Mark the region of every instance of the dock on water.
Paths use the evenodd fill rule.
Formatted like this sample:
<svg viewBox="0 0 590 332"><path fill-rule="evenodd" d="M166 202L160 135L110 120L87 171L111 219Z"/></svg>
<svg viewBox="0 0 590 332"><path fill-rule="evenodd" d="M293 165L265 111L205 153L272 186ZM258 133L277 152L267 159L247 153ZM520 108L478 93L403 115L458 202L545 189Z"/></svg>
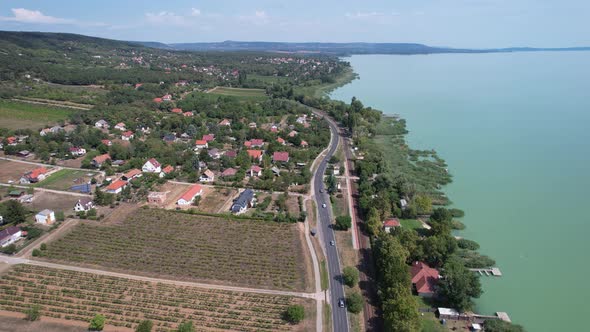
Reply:
<svg viewBox="0 0 590 332"><path fill-rule="evenodd" d="M494 267L492 268L482 268L476 269L478 268L472 268L468 270L478 273L479 275L486 276L493 276L500 277L503 275L502 274L499 268Z"/></svg>

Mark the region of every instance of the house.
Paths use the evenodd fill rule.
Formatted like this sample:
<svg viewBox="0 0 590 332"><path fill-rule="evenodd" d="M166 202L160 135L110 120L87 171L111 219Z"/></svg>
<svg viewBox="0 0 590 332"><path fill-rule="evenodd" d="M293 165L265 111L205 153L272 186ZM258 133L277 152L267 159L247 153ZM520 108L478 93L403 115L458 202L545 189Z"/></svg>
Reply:
<svg viewBox="0 0 590 332"><path fill-rule="evenodd" d="M142 167L142 171L148 173L159 173L162 171L161 166L161 164L154 158L150 158Z"/></svg>
<svg viewBox="0 0 590 332"><path fill-rule="evenodd" d="M108 147L111 146L113 145L111 144L113 144L111 140L106 139L102 139L104 140L101 140L101 143Z"/></svg>
<svg viewBox="0 0 590 332"><path fill-rule="evenodd" d="M175 142L177 138L176 137L174 134L168 134L163 136L163 141L169 144Z"/></svg>
<svg viewBox="0 0 590 332"><path fill-rule="evenodd" d="M186 117L190 117L194 116L194 113L190 111L188 112L184 112L182 115Z"/></svg>
<svg viewBox="0 0 590 332"><path fill-rule="evenodd" d="M204 148L208 148L208 144L207 141L203 140L196 140L195 143L195 150L203 149Z"/></svg>
<svg viewBox="0 0 590 332"><path fill-rule="evenodd" d="M17 199L18 202L23 204L28 203L32 203L34 196L35 195L29 194L21 196Z"/></svg>
<svg viewBox="0 0 590 332"><path fill-rule="evenodd" d="M117 129L122 131L126 131L126 125L122 122L115 124L114 130L115 129Z"/></svg>
<svg viewBox="0 0 590 332"><path fill-rule="evenodd" d="M243 143L245 144L244 145L249 148L263 148L265 143L263 139L252 139Z"/></svg>
<svg viewBox="0 0 590 332"><path fill-rule="evenodd" d="M42 167L38 167L40 168L33 169L33 170L26 173L21 177L19 182L22 184L27 184L36 183L45 179L48 172L47 168Z"/></svg>
<svg viewBox="0 0 590 332"><path fill-rule="evenodd" d="M104 155L100 155L92 159L91 163L93 167L99 168L103 165L102 164L108 160L111 160L111 158L109 154L102 154Z"/></svg>
<svg viewBox="0 0 590 332"><path fill-rule="evenodd" d="M122 179L128 181L130 181L136 178L138 178L142 176L142 171L138 169L132 169L130 170L122 176Z"/></svg>
<svg viewBox="0 0 590 332"><path fill-rule="evenodd" d="M259 162L263 161L262 160L263 152L262 150L251 150L250 148L247 152L250 158L251 158Z"/></svg>
<svg viewBox="0 0 590 332"><path fill-rule="evenodd" d="M248 126L249 126L250 129L254 129L258 127L257 126L256 122L250 122Z"/></svg>
<svg viewBox="0 0 590 332"><path fill-rule="evenodd" d="M71 147L70 146L69 151L72 156L76 156L76 157L85 155L87 153L86 149L79 147Z"/></svg>
<svg viewBox="0 0 590 332"><path fill-rule="evenodd" d="M22 235L22 232L20 228L15 226L11 226L1 231L0 232L0 247L4 248L14 243L20 239Z"/></svg>
<svg viewBox="0 0 590 332"><path fill-rule="evenodd" d="M166 200L167 196L167 192L149 192L147 199L148 203L157 204L164 204Z"/></svg>
<svg viewBox="0 0 590 332"><path fill-rule="evenodd" d="M257 165L252 165L249 171L251 177L258 177L262 176L262 168Z"/></svg>
<svg viewBox="0 0 590 332"><path fill-rule="evenodd" d="M54 211L47 209L45 209L36 214L35 217L36 223L37 223L45 225L49 225L53 224L56 220Z"/></svg>
<svg viewBox="0 0 590 332"><path fill-rule="evenodd" d="M140 86L141 88L143 84L141 83L136 83L135 86L134 86L136 90L140 88Z"/></svg>
<svg viewBox="0 0 590 332"><path fill-rule="evenodd" d="M300 145L302 147L308 147L309 145L305 140L301 140Z"/></svg>
<svg viewBox="0 0 590 332"><path fill-rule="evenodd" d="M172 100L172 96L169 94L167 94L165 95L161 98L163 101L170 101Z"/></svg>
<svg viewBox="0 0 590 332"><path fill-rule="evenodd" d="M384 221L383 222L383 230L388 233L390 233L392 229L402 226L397 218L390 218Z"/></svg>
<svg viewBox="0 0 590 332"><path fill-rule="evenodd" d="M121 139L125 141L128 141L134 138L134 133L131 131L124 131L126 132L122 133Z"/></svg>
<svg viewBox="0 0 590 332"><path fill-rule="evenodd" d="M174 171L174 167L170 165L166 165L162 170L159 175L160 178L162 178L171 173Z"/></svg>
<svg viewBox="0 0 590 332"><path fill-rule="evenodd" d="M128 182L123 180L120 180L120 179L113 182L106 187L105 190L107 193L116 194L117 194L121 193L123 189L125 189L128 184Z"/></svg>
<svg viewBox="0 0 590 332"><path fill-rule="evenodd" d="M108 129L110 127L108 123L103 118L95 123L95 127L97 128L104 129Z"/></svg>
<svg viewBox="0 0 590 332"><path fill-rule="evenodd" d="M298 132L294 130L292 131L288 134L289 137L293 137L297 136Z"/></svg>
<svg viewBox="0 0 590 332"><path fill-rule="evenodd" d="M172 108L171 112L177 114L182 114L183 112L181 108Z"/></svg>
<svg viewBox="0 0 590 332"><path fill-rule="evenodd" d="M224 119L217 125L222 126L229 126L231 125L231 121L228 119Z"/></svg>
<svg viewBox="0 0 590 332"><path fill-rule="evenodd" d="M340 174L340 166L338 165L334 165L333 170L333 175L337 176L338 175Z"/></svg>
<svg viewBox="0 0 590 332"><path fill-rule="evenodd" d="M408 204L407 200L405 199L400 199L400 206L402 210L405 210L407 208Z"/></svg>
<svg viewBox="0 0 590 332"><path fill-rule="evenodd" d="M238 171L234 168L227 168L222 172L221 177L228 177L235 176L237 172Z"/></svg>
<svg viewBox="0 0 590 332"><path fill-rule="evenodd" d="M273 157L273 162L277 163L278 162L289 162L289 153L287 152L274 152Z"/></svg>
<svg viewBox="0 0 590 332"><path fill-rule="evenodd" d="M17 144L17 138L13 136L11 136L6 138L7 145L12 146L16 146Z"/></svg>
<svg viewBox="0 0 590 332"><path fill-rule="evenodd" d="M198 184L196 184L192 186L178 199L177 204L180 206L185 206L193 204L194 201L196 197L202 195L203 191L202 187Z"/></svg>
<svg viewBox="0 0 590 332"><path fill-rule="evenodd" d="M426 263L416 261L412 263L411 272L413 290L420 296L423 297L432 297L435 292L436 285L440 277L439 272L435 269L429 267Z"/></svg>
<svg viewBox="0 0 590 332"><path fill-rule="evenodd" d="M221 153L220 153L219 149L215 148L208 150L208 155L213 159L219 159L221 157Z"/></svg>
<svg viewBox="0 0 590 332"><path fill-rule="evenodd" d="M163 99L161 98L155 98L152 100L156 103L158 103L158 104L163 102Z"/></svg>
<svg viewBox="0 0 590 332"><path fill-rule="evenodd" d="M23 157L24 158L29 156L30 155L30 151L26 150L22 150L17 153L17 154L19 157Z"/></svg>
<svg viewBox="0 0 590 332"><path fill-rule="evenodd" d="M24 195L25 193L25 191L24 190L20 190L16 189L18 190L13 190L9 192L9 196L13 198L18 198Z"/></svg>
<svg viewBox="0 0 590 332"><path fill-rule="evenodd" d="M48 134L56 134L63 130L64 129L58 126L54 126L54 127L42 129L40 132L40 136L45 136Z"/></svg>
<svg viewBox="0 0 590 332"><path fill-rule="evenodd" d="M237 156L237 151L233 150L228 150L230 151L226 151L224 155L225 156L229 158L236 158Z"/></svg>
<svg viewBox="0 0 590 332"><path fill-rule="evenodd" d="M304 124L306 123L306 119L307 115L305 115L298 117L296 120L296 122L300 124Z"/></svg>
<svg viewBox="0 0 590 332"><path fill-rule="evenodd" d="M206 141L207 143L210 142L214 141L215 139L215 135L213 134L207 134L202 136L202 140Z"/></svg>
<svg viewBox="0 0 590 332"><path fill-rule="evenodd" d="M279 129L277 125L273 124L270 129L271 132L276 133L280 130Z"/></svg>
<svg viewBox="0 0 590 332"><path fill-rule="evenodd" d="M73 209L73 210L77 212L84 211L88 211L94 208L93 200L89 197L85 197L78 200Z"/></svg>
<svg viewBox="0 0 590 332"><path fill-rule="evenodd" d="M458 319L460 315L456 310L450 308L446 308L438 307L435 313L438 317L440 319Z"/></svg>
<svg viewBox="0 0 590 332"><path fill-rule="evenodd" d="M199 178L199 181L204 182L213 182L215 177L213 172L210 170L208 169L204 171Z"/></svg>
<svg viewBox="0 0 590 332"><path fill-rule="evenodd" d="M285 144L286 146L286 142L283 138L279 137L278 136L277 141L278 143L284 146Z"/></svg>
<svg viewBox="0 0 590 332"><path fill-rule="evenodd" d="M255 203L255 200L254 193L251 189L247 189L243 191L242 191L238 197L239 198L235 199L231 207L231 212L237 214L239 214L245 212L249 207L253 207Z"/></svg>

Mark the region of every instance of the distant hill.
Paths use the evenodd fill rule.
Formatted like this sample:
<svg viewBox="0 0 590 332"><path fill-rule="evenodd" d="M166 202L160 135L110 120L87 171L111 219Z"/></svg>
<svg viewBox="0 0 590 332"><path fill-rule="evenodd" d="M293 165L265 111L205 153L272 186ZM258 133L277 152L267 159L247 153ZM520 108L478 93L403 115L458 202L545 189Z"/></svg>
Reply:
<svg viewBox="0 0 590 332"><path fill-rule="evenodd" d="M308 53L323 53L337 55L368 54L399 54L403 55L420 54L453 53L482 53L515 52L554 51L590 51L590 47L556 48L533 48L521 47L489 49L472 49L441 47L435 47L422 44L412 43L364 43L360 42L350 43L321 43L313 42L299 43L277 42L255 42L226 41L222 42L182 43L165 44L152 42L138 42L145 46L179 50L196 51L244 51L273 52Z"/></svg>

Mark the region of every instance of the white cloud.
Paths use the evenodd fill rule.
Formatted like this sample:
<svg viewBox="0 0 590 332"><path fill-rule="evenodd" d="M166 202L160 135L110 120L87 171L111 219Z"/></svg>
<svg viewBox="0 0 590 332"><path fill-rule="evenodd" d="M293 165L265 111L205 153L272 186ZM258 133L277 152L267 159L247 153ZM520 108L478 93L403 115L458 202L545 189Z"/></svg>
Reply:
<svg viewBox="0 0 590 332"><path fill-rule="evenodd" d="M374 11L372 12L357 12L359 11L352 13L347 13L344 15L348 18L368 18L380 16L384 16L384 14L379 12Z"/></svg>
<svg viewBox="0 0 590 332"><path fill-rule="evenodd" d="M40 11L36 10L30 10L23 8L14 8L11 9L14 16L6 17L0 17L0 20L5 21L10 21L23 23L46 24L76 24L76 20L55 17L46 15Z"/></svg>
<svg viewBox="0 0 590 332"><path fill-rule="evenodd" d="M147 13L145 14L147 22L154 24L168 24L180 26L185 26L190 24L184 16L178 15L172 12L162 11L158 13Z"/></svg>
<svg viewBox="0 0 590 332"><path fill-rule="evenodd" d="M256 10L253 15L243 15L238 17L238 19L249 24L262 25L269 23L271 19L270 17L265 11L261 10Z"/></svg>
<svg viewBox="0 0 590 332"><path fill-rule="evenodd" d="M201 15L201 11L199 9L195 8L191 8L191 14L189 15L194 16L199 16Z"/></svg>

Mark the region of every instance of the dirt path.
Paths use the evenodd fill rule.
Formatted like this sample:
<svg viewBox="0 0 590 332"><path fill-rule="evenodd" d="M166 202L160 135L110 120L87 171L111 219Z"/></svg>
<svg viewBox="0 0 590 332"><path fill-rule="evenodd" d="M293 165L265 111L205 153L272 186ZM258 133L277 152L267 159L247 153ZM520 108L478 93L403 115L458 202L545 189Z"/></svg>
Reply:
<svg viewBox="0 0 590 332"><path fill-rule="evenodd" d="M71 104L67 104L57 101L38 99L28 99L12 98L13 101L23 102L26 103L42 105L49 106L64 108L74 109L79 110L88 110L92 109L93 105Z"/></svg>

